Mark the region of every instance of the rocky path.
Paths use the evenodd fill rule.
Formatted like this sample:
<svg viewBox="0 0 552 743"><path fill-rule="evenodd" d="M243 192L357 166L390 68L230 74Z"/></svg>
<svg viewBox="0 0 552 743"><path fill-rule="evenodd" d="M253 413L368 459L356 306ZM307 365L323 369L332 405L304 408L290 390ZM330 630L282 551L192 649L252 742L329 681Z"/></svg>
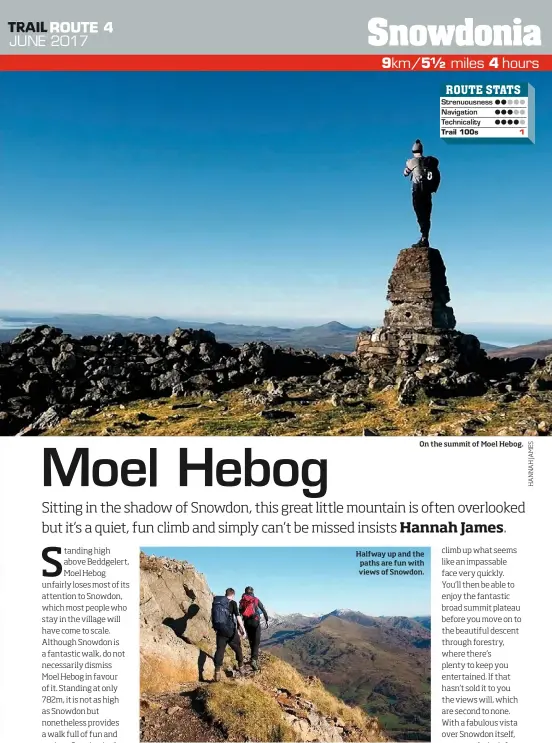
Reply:
<svg viewBox="0 0 552 743"><path fill-rule="evenodd" d="M150 694L142 694L140 702L140 741L167 741L167 743L190 741L197 743L222 741L227 740L219 728L209 723L203 715L202 705L198 700L199 693L202 688L211 685L212 681L206 682L193 682L182 684L179 692L154 695ZM236 679L238 683L243 679L255 677L255 673L247 667L245 675Z"/></svg>
<svg viewBox="0 0 552 743"><path fill-rule="evenodd" d="M179 693L156 695L143 695L140 704L140 741L163 741L172 742L193 741L197 743L223 741L224 737L220 731L203 719L195 702L198 690L206 684L200 683L183 684Z"/></svg>

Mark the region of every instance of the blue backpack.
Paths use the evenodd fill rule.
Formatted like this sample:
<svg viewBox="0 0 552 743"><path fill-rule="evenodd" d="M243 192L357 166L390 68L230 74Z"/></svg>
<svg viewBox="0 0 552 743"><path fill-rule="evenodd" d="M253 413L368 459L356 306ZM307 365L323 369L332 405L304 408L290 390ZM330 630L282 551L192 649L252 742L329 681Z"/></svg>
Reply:
<svg viewBox="0 0 552 743"><path fill-rule="evenodd" d="M213 600L211 616L213 629L218 633L226 637L232 637L235 631L235 626L233 617L230 608L230 600L225 596L215 596Z"/></svg>

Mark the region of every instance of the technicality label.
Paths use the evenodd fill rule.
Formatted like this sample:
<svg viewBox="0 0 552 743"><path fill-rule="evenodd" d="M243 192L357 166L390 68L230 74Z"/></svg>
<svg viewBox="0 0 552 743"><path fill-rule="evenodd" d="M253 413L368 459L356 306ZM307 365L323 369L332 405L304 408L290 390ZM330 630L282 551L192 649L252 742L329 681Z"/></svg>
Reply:
<svg viewBox="0 0 552 743"><path fill-rule="evenodd" d="M529 83L511 84L493 84L445 84L441 85L440 110L440 138L451 141L470 141L535 143L535 90Z"/></svg>

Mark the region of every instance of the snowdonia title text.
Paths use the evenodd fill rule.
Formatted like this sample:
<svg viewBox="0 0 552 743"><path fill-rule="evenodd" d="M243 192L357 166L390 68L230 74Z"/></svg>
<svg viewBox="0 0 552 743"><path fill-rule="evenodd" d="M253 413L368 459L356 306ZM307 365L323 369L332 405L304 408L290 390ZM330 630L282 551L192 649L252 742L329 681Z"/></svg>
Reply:
<svg viewBox="0 0 552 743"><path fill-rule="evenodd" d="M509 24L478 24L474 18L464 18L463 24L428 24L416 24L409 26L402 24L390 24L386 18L376 17L368 20L368 44L374 46L414 46L419 47L427 45L449 47L453 45L464 47L488 46L505 47L542 46L542 36L540 27L533 24L524 25L521 18L515 18Z"/></svg>
<svg viewBox="0 0 552 743"><path fill-rule="evenodd" d="M279 459L273 462L254 456L251 448L245 448L242 460L223 458L216 460L212 448L204 448L202 456L191 455L187 448L179 448L179 486L184 487L189 486L204 487L262 487L273 485L284 488L300 487L303 495L310 498L321 498L327 493L327 459ZM150 448L148 460L135 458L125 460L119 463L115 460L105 458L92 460L87 447L77 447L70 460L61 458L56 448L45 448L43 467L44 486L48 487L61 485L67 487L72 485L81 486L111 487L117 485L132 487L158 487L158 460L156 448Z"/></svg>

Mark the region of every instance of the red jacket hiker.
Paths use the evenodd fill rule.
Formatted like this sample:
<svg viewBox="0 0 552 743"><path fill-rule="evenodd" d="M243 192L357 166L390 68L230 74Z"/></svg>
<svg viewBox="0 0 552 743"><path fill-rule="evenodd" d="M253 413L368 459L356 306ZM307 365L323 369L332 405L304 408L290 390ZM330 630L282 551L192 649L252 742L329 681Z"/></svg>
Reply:
<svg viewBox="0 0 552 743"><path fill-rule="evenodd" d="M261 637L260 614L264 616L267 628L269 619L265 608L262 603L254 594L254 589L248 585L239 603L239 610L243 620L251 651L251 665L254 670L258 670L258 656Z"/></svg>
<svg viewBox="0 0 552 743"><path fill-rule="evenodd" d="M256 615L258 616L259 601L258 598L252 595L244 593L241 598L239 607L241 616L244 618L252 618Z"/></svg>

